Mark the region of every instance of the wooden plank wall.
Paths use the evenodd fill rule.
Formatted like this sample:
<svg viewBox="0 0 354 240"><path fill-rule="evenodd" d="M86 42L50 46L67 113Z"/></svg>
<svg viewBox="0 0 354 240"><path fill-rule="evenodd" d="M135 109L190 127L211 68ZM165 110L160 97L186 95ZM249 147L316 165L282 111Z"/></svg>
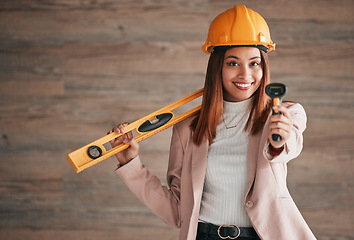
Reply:
<svg viewBox="0 0 354 240"><path fill-rule="evenodd" d="M172 102L202 87L208 57L201 50L211 20L219 13L235 4L245 4L265 16L270 27L273 40L278 44L275 52L270 53L272 81L279 81L287 84L290 90L287 99L301 102L308 113L308 128L305 134L304 150L298 159L289 164L288 184L295 201L318 239L353 240L354 212L354 156L354 83L353 52L354 34L354 0L287 1L283 0L267 1L257 0L251 1L181 0L172 1L152 0L115 0L58 0L46 1L30 0L24 1L2 0L0 4L0 239L178 239L178 230L168 227L137 200L114 174L116 160L111 158L79 174L75 173L65 158L68 153L102 136L117 123L135 120ZM171 130L169 129L141 143L141 154L145 164L165 183L165 176Z"/></svg>

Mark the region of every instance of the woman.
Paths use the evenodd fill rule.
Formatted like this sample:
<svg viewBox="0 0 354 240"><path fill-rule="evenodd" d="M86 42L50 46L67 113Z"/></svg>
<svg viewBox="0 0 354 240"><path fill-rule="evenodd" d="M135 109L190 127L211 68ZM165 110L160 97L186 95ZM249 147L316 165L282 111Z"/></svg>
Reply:
<svg viewBox="0 0 354 240"><path fill-rule="evenodd" d="M197 115L183 121L173 127L168 170L167 174L168 186L162 186L158 178L152 175L142 164L139 157L139 146L134 139L131 132L125 134L111 142L113 148L123 142L130 145L128 149L115 155L120 163L115 173L122 179L135 195L163 220L170 225L180 228L180 239L235 239L298 240L315 239L292 199L286 187L286 163L299 155L302 149L302 134L306 126L306 113L300 104L286 103L276 109L283 115L271 115L270 101L265 94L265 87L269 82L268 52L274 49L275 44L271 41L268 26L260 15L244 6L236 6L217 16L211 24L207 40L202 49L210 55L206 76L201 110ZM118 133L124 133L124 124L112 129ZM277 142L272 139L272 134L279 134L282 138Z"/></svg>

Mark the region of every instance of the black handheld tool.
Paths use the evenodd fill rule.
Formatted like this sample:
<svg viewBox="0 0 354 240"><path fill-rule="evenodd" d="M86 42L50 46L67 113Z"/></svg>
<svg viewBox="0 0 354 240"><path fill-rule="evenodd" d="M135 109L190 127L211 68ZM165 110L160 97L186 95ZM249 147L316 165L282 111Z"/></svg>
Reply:
<svg viewBox="0 0 354 240"><path fill-rule="evenodd" d="M280 106L282 102L282 98L286 95L287 91L287 87L283 84L279 83L272 83L268 85L267 84L265 91L268 96L272 99L272 106ZM279 141L281 140L281 136L277 134L273 134L271 138L275 141ZM279 111L274 111L273 109L273 115L281 114L281 112Z"/></svg>

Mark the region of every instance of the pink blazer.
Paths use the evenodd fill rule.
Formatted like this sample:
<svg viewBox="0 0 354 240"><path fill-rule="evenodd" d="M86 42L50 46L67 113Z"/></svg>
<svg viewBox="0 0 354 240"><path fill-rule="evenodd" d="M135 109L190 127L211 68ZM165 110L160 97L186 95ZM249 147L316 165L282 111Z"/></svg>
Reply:
<svg viewBox="0 0 354 240"><path fill-rule="evenodd" d="M316 239L304 220L290 195L286 185L287 168L286 163L299 155L302 149L302 133L306 127L306 113L300 104L283 103L289 108L294 127L290 138L287 142L282 153L271 159L267 153L269 144L268 139L268 120L262 131L255 135L250 135L248 151L247 190L244 199L244 205L254 228L262 240L305 240ZM192 133L189 127L191 119L187 119L174 126L171 144L167 178L168 186L162 186L160 180L149 171L141 162L139 156L134 159L129 163L117 169L116 173L125 183L132 192L153 212L169 225L180 228L180 240L195 240L204 181L209 143L206 141L199 146L192 143Z"/></svg>

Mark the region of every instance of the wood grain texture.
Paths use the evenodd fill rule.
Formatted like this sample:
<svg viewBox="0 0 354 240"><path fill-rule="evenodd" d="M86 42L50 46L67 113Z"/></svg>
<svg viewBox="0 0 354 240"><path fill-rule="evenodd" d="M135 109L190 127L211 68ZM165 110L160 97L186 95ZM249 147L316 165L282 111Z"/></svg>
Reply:
<svg viewBox="0 0 354 240"><path fill-rule="evenodd" d="M0 6L0 239L160 239L178 239L178 230L168 226L151 213L126 187L114 174L116 160L112 157L79 174L75 173L65 158L68 153L101 137L117 123L134 121L203 87L208 56L201 51L210 22L217 14L243 1L185 0L169 1L155 0L133 1L83 0L23 1L1 0ZM353 240L354 212L354 67L354 26L354 0L290 1L279 0L268 2L256 0L247 2L247 6L260 13L268 22L273 40L277 43L276 51L269 54L272 82L284 82L290 88L286 99L300 102L306 109L308 120L303 152L297 159L289 163L288 186L294 199L317 238L323 240ZM145 165L165 183L171 128L141 143L141 154Z"/></svg>

